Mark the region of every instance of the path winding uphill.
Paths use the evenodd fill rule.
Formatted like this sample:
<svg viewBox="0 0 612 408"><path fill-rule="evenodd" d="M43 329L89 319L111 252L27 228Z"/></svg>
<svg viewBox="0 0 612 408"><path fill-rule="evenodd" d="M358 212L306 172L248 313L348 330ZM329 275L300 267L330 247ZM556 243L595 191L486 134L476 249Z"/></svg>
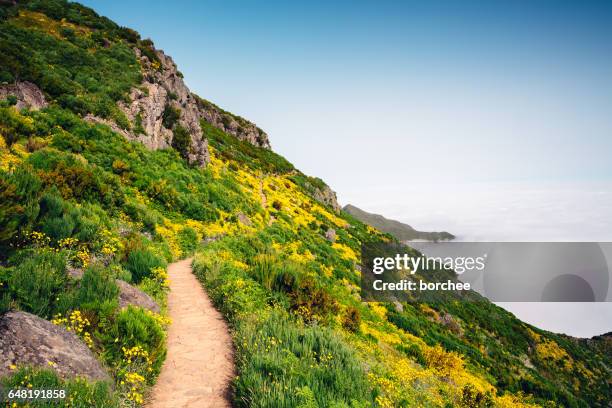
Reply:
<svg viewBox="0 0 612 408"><path fill-rule="evenodd" d="M230 382L234 375L232 343L227 325L222 316L214 307L211 301L191 271L191 258L169 265L170 291L168 301L169 315L172 320L168 335L168 354L160 375L152 393L149 408L182 408L231 407L228 396Z"/></svg>

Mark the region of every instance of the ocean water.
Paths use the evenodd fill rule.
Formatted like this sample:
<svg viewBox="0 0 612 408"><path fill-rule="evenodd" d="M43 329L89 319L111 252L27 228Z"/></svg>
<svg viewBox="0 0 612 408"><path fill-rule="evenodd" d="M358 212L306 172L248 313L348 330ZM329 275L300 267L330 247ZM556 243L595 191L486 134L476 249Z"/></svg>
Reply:
<svg viewBox="0 0 612 408"><path fill-rule="evenodd" d="M364 210L406 223L419 230L452 232L460 241L519 242L612 242L612 183L482 183L445 185L428 183L406 185L401 187L378 185L368 189L349 191L339 196L342 204L351 203ZM513 313L522 320L546 330L581 337L588 337L612 331L612 302L582 303L505 302L497 304ZM607 260L612 266L612 259Z"/></svg>

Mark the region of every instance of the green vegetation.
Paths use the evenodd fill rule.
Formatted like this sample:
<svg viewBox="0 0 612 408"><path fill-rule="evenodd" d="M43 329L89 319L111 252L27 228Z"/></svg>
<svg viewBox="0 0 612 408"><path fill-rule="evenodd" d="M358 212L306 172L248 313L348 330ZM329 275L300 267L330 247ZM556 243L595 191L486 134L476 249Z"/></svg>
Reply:
<svg viewBox="0 0 612 408"><path fill-rule="evenodd" d="M187 130L183 126L177 125L174 128L173 134L172 147L179 152L182 158L186 159L190 152L191 138Z"/></svg>
<svg viewBox="0 0 612 408"><path fill-rule="evenodd" d="M362 242L387 242L393 239L343 212L337 213L313 199L325 182L302 174L281 156L230 136L203 121L201 127L210 144L211 162L204 168L193 168L183 159L189 151L188 133L175 124L179 112L168 109L163 119L174 130L175 149L148 151L140 144L128 142L109 128L82 120L89 112L129 127L115 106L140 79L140 66L131 48L136 47L158 63L150 42L75 3L49 0L24 2L15 7L0 7L0 51L7 56L0 67L2 81L29 80L40 86L51 104L41 111L17 110L13 99L0 102L0 313L15 308L34 313L64 327L79 328L80 337L109 369L115 386L60 380L51 372L20 367L2 382L8 385L22 384L26 375L34 387L66 387L76 406L140 406L149 385L154 383L165 356L165 318L136 307L118 308L116 278L135 284L164 306L168 284L165 268L167 263L195 253L195 272L231 325L239 376L233 381L233 396L236 406L295 407L438 406L442 407L529 406L607 407L610 401L610 354L602 347L535 329L488 302L422 304L362 303L359 294L358 254ZM334 243L324 237L329 228L337 232ZM68 271L83 271L79 280Z"/></svg>
<svg viewBox="0 0 612 408"><path fill-rule="evenodd" d="M162 116L162 122L163 126L171 130L179 119L181 113L179 109L167 104L164 109Z"/></svg>
<svg viewBox="0 0 612 408"><path fill-rule="evenodd" d="M102 407L120 407L120 402L113 394L108 384L101 382L91 384L86 381L81 379L71 380L61 380L53 371L45 369L41 370L35 370L28 368L22 368L10 377L1 379L0 383L6 390L24 388L65 390L67 395L72 396L69 407L79 408ZM40 402L29 405L34 406L47 407L56 406L55 402Z"/></svg>

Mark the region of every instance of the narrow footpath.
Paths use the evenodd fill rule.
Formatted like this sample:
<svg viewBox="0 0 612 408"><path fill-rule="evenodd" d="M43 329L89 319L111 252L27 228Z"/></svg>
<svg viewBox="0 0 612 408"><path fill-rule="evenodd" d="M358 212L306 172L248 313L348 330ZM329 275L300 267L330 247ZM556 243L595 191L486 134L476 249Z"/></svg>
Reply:
<svg viewBox="0 0 612 408"><path fill-rule="evenodd" d="M229 396L229 386L234 373L232 342L227 325L221 314L217 311L198 280L193 275L191 265L192 259L187 259L170 265L168 271L170 282L170 291L168 299L168 311L172 322L169 328L167 345L168 349L167 357L157 382L152 392L147 408L184 408L231 407Z"/></svg>

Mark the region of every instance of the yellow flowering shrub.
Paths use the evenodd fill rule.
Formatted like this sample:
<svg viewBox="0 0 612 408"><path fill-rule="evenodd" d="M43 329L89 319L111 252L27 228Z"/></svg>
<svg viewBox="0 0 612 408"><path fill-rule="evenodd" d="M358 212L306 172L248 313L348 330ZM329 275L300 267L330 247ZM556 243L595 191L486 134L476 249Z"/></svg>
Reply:
<svg viewBox="0 0 612 408"><path fill-rule="evenodd" d="M358 261L358 257L354 250L348 246L340 243L336 242L332 244L332 248L339 252L341 257L345 258L345 259L357 262Z"/></svg>
<svg viewBox="0 0 612 408"><path fill-rule="evenodd" d="M551 364L566 371L571 371L574 366L574 361L570 355L553 340L544 338L539 334L528 328L528 332L530 336L535 343L535 353L539 360L546 363Z"/></svg>
<svg viewBox="0 0 612 408"><path fill-rule="evenodd" d="M361 322L360 330L363 334L372 336L378 341L386 343L390 345L401 344L402 340L400 336L396 333L392 333L380 330L376 328L365 322Z"/></svg>
<svg viewBox="0 0 612 408"><path fill-rule="evenodd" d="M144 404L144 395L147 385L143 372L152 372L152 361L147 350L138 345L130 348L122 347L123 358L121 362L123 366L119 374L121 379L119 382L119 391L124 397L129 406L136 406Z"/></svg>
<svg viewBox="0 0 612 408"><path fill-rule="evenodd" d="M169 326L170 325L172 321L169 317L156 313L153 312L149 310L145 310L145 313L149 316L153 318L160 326L165 327Z"/></svg>
<svg viewBox="0 0 612 408"><path fill-rule="evenodd" d="M368 304L373 313L381 319L386 319L387 311L386 307L380 303L378 302L370 302Z"/></svg>
<svg viewBox="0 0 612 408"><path fill-rule="evenodd" d="M163 238L168 244L173 258L177 259L181 257L182 253L180 246L177 239L177 235L181 228L181 224L176 224L167 219L164 219L163 224L157 224L155 228L155 232Z"/></svg>
<svg viewBox="0 0 612 408"><path fill-rule="evenodd" d="M6 144L4 137L0 133L0 170L7 171L13 167L21 162L21 158L12 153Z"/></svg>
<svg viewBox="0 0 612 408"><path fill-rule="evenodd" d="M73 332L83 339L83 340L89 348L93 348L93 342L91 334L88 330L91 326L90 321L78 310L74 310L67 316L63 316L60 314L55 315L51 322L56 325L64 327L68 331Z"/></svg>
<svg viewBox="0 0 612 408"><path fill-rule="evenodd" d="M20 10L17 18L13 19L14 23L22 27L33 28L43 31L57 38L61 38L61 29L68 28L80 35L87 35L90 31L87 27L71 23L63 19L60 21L52 19L42 13L28 10Z"/></svg>

